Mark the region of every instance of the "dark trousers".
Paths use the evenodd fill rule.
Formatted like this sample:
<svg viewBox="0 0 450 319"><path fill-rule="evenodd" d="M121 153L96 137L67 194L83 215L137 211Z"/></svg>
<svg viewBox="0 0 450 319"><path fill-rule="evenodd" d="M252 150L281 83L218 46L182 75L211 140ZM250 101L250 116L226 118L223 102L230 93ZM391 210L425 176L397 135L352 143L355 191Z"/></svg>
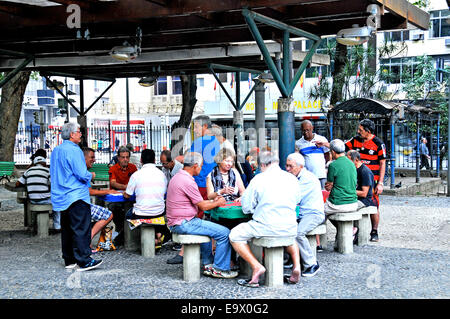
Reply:
<svg viewBox="0 0 450 319"><path fill-rule="evenodd" d="M126 201L124 202L113 202L108 204L108 208L112 211L113 215L113 221L115 225L115 231L119 233L123 231L125 219L125 215L128 210L133 207L134 202L130 201Z"/></svg>
<svg viewBox="0 0 450 319"><path fill-rule="evenodd" d="M246 222L250 221L249 220L248 218L230 219L224 218L219 218L218 220L211 218L211 222L212 221L225 227L229 229L230 230L232 229L241 223ZM231 259L236 265L237 263L237 256L236 252L232 247L231 254Z"/></svg>
<svg viewBox="0 0 450 319"><path fill-rule="evenodd" d="M79 265L83 265L90 261L91 250L90 246L91 238L91 209L89 204L81 200L78 200L70 205L70 207L66 210L61 212L61 232L62 254L64 260L67 265L75 263Z"/></svg>
<svg viewBox="0 0 450 319"><path fill-rule="evenodd" d="M421 170L424 166L426 169L430 169L430 167L429 163L428 158L426 155L422 154L420 155L421 161L420 168Z"/></svg>

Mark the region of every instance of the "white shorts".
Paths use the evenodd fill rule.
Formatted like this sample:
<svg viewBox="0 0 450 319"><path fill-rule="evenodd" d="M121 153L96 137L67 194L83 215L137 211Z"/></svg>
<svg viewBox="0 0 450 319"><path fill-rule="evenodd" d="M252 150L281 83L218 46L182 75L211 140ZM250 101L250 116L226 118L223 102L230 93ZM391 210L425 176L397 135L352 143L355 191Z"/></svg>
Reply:
<svg viewBox="0 0 450 319"><path fill-rule="evenodd" d="M340 213L355 212L358 208L358 204L357 202L349 204L337 205L333 204L327 199L324 205L324 210L326 215L330 215L336 213Z"/></svg>
<svg viewBox="0 0 450 319"><path fill-rule="evenodd" d="M250 220L249 222L245 222L238 225L232 229L229 235L230 242L246 243L250 240L254 238L269 237L275 237L290 236L295 237L297 230L297 226L293 225L292 229L277 230L269 227L271 225L265 225L254 220Z"/></svg>

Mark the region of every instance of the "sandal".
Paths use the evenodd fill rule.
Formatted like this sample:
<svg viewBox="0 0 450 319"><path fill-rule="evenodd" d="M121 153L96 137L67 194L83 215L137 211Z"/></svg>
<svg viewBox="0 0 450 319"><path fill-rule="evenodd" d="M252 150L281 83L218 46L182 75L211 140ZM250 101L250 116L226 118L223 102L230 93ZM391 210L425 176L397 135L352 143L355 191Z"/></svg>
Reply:
<svg viewBox="0 0 450 319"><path fill-rule="evenodd" d="M354 227L356 228L356 233L354 230L353 233L353 244L356 245L358 241L359 228L358 227Z"/></svg>
<svg viewBox="0 0 450 319"><path fill-rule="evenodd" d="M296 284L299 282L295 282L290 279L291 275L284 275L284 282L285 282L289 284Z"/></svg>
<svg viewBox="0 0 450 319"><path fill-rule="evenodd" d="M246 287L254 288L258 288L259 287L259 283L250 283L251 279L240 279L236 282L240 285Z"/></svg>

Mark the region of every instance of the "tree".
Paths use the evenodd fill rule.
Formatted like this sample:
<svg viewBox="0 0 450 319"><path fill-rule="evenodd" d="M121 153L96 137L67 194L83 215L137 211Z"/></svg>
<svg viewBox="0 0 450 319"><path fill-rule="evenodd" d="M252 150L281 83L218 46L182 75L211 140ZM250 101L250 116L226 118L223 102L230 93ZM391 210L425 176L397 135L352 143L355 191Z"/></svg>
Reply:
<svg viewBox="0 0 450 319"><path fill-rule="evenodd" d="M13 161L15 140L21 111L24 94L30 77L31 71L22 71L17 74L7 83L2 88L2 93L0 105L0 161Z"/></svg>
<svg viewBox="0 0 450 319"><path fill-rule="evenodd" d="M181 82L182 96L182 108L179 120L172 125L171 132L172 132L171 139L171 149L174 153L173 156L182 155L183 151L183 142L185 134L190 125L192 118L193 112L197 101L196 97L197 85L197 80L196 75L181 75L180 78Z"/></svg>

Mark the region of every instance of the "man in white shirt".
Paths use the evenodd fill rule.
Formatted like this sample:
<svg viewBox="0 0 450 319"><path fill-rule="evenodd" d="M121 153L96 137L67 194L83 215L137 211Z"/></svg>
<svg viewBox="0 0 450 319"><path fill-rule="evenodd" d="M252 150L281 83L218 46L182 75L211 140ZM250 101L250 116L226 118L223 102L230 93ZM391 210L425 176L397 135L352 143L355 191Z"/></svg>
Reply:
<svg viewBox="0 0 450 319"><path fill-rule="evenodd" d="M165 201L164 197L167 189L167 182L163 172L156 167L155 162L155 153L152 149L147 149L142 152L141 156L142 168L131 175L131 176L126 189L123 195L126 198L130 198L134 193L136 196L136 201L134 205L126 214L126 219L145 219L161 217L165 215ZM162 235L168 234L168 228L164 225L155 225L157 238L160 239Z"/></svg>
<svg viewBox="0 0 450 319"><path fill-rule="evenodd" d="M168 184L171 178L181 169L183 169L183 164L177 160L172 158L171 151L169 150L163 150L161 153L160 157L160 161L162 165L162 171L166 177L167 183Z"/></svg>
<svg viewBox="0 0 450 319"><path fill-rule="evenodd" d="M298 153L292 153L287 157L286 166L286 171L294 175L298 180L301 192L301 199L299 203L298 230L296 239L299 246L301 259L304 269L301 276L307 277L311 277L315 275L319 269L319 265L314 254L313 249L310 245L306 235L309 232L325 221L324 206L320 182L316 176L310 172L304 167L305 161L302 155Z"/></svg>
<svg viewBox="0 0 450 319"><path fill-rule="evenodd" d="M279 159L273 153L265 151L261 153L259 157L260 167L262 172L254 177L248 186L241 199L242 209L245 214L253 214L252 219L248 222L240 224L232 229L229 236L231 244L235 250L243 259L249 263L252 269L252 278L238 280L238 284L250 287L259 287L259 278L266 270L264 266L260 264L251 251L247 241L251 239L270 236L275 237L289 236L296 237L297 233L296 210L296 204L301 201L300 192L300 188L297 179L291 174L282 170L279 166ZM299 248L294 240L294 244L286 248L287 252L291 255L293 262L293 269L292 274L288 280L291 283L297 283L300 276Z"/></svg>
<svg viewBox="0 0 450 319"><path fill-rule="evenodd" d="M313 132L314 127L312 123L308 120L304 120L301 124L301 130L303 135L300 139L296 141L295 146L295 150L300 153L304 157L305 161L305 167L311 172L316 175L321 183L321 187L323 190L325 185L326 179L326 171L325 164L329 161L330 157L329 149L324 146L317 147L316 142L328 143L328 140L324 137Z"/></svg>

